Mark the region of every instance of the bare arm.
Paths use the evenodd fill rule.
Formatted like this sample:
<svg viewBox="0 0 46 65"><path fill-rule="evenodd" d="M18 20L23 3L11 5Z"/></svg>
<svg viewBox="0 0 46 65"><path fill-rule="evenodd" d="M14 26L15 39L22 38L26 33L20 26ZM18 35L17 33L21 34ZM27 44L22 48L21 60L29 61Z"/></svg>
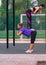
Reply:
<svg viewBox="0 0 46 65"><path fill-rule="evenodd" d="M37 14L39 12L36 12L40 9L39 8L35 8L37 9L32 13Z"/></svg>
<svg viewBox="0 0 46 65"><path fill-rule="evenodd" d="M34 12L33 8L30 8L33 13L35 14L39 14L39 12L37 12L39 9L39 7L35 7L36 10Z"/></svg>

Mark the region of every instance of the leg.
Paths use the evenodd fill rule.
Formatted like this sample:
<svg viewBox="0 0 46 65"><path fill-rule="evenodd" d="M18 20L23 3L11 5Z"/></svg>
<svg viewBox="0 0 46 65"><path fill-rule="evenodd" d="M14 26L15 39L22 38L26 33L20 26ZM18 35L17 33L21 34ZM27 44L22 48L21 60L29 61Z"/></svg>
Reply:
<svg viewBox="0 0 46 65"><path fill-rule="evenodd" d="M34 43L32 44L30 44L29 50L32 50L34 47Z"/></svg>
<svg viewBox="0 0 46 65"><path fill-rule="evenodd" d="M34 30L31 34L31 43L29 48L31 51L34 47L34 40L35 42L37 32L35 31Z"/></svg>
<svg viewBox="0 0 46 65"><path fill-rule="evenodd" d="M26 13L27 17L30 18L31 16L31 10L27 10Z"/></svg>
<svg viewBox="0 0 46 65"><path fill-rule="evenodd" d="M31 10L27 10L26 13L28 20L28 25L30 26L30 30L32 28L31 17Z"/></svg>
<svg viewBox="0 0 46 65"><path fill-rule="evenodd" d="M36 33L38 32L34 31L31 33L31 43L28 50L27 49L26 53L30 53L33 52L34 44L34 42L36 37Z"/></svg>
<svg viewBox="0 0 46 65"><path fill-rule="evenodd" d="M32 28L32 24L31 19L28 19L28 25L30 26L30 30Z"/></svg>

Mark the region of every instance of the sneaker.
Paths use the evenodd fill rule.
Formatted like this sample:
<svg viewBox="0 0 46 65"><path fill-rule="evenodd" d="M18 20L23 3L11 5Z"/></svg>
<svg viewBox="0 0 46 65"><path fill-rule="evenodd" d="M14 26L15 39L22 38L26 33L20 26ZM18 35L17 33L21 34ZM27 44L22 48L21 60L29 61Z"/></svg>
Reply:
<svg viewBox="0 0 46 65"><path fill-rule="evenodd" d="M28 49L26 52L27 53L32 53L33 51L33 49L31 50Z"/></svg>

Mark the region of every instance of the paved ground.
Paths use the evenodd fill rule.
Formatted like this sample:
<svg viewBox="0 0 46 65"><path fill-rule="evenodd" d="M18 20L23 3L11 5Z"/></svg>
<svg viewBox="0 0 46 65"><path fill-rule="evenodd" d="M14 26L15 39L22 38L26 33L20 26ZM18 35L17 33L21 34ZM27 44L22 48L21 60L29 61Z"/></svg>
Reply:
<svg viewBox="0 0 46 65"><path fill-rule="evenodd" d="M30 44L19 44L17 43L14 48L13 46L10 42L9 48L7 50L6 45L5 43L0 43L0 54L25 54L25 51L28 49L29 45ZM46 50L45 45L44 43L40 44L36 44L35 42L34 52L31 53L34 54L46 54Z"/></svg>
<svg viewBox="0 0 46 65"><path fill-rule="evenodd" d="M10 43L8 50L6 47L6 43L0 43L0 65L36 65L37 63L37 61L46 61L46 50L44 42L43 44L35 44L34 51L32 54L25 54L25 51L28 49L29 45L30 44L19 44L17 43L14 48L13 45Z"/></svg>
<svg viewBox="0 0 46 65"><path fill-rule="evenodd" d="M46 55L44 54L2 54L4 55L0 54L0 65L36 65L37 63L37 61L46 61Z"/></svg>

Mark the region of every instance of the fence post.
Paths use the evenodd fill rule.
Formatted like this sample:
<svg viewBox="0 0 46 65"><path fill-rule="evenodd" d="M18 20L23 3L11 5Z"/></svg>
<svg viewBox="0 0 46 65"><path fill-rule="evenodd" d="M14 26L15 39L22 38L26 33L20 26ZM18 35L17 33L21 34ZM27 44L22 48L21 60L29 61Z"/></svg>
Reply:
<svg viewBox="0 0 46 65"><path fill-rule="evenodd" d="M5 2L7 3L6 6L6 26L7 38L7 49L9 47L8 36L8 0Z"/></svg>
<svg viewBox="0 0 46 65"><path fill-rule="evenodd" d="M13 46L15 46L15 0L13 0Z"/></svg>

